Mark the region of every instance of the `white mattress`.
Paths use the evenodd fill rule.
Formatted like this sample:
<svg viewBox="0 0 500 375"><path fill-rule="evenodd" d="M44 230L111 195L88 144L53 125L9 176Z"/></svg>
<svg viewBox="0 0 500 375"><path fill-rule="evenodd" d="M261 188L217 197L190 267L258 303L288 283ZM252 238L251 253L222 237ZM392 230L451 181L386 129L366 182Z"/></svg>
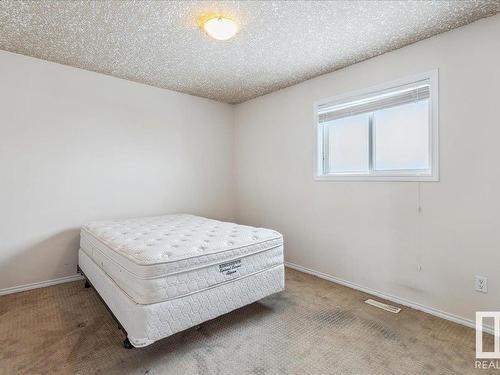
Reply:
<svg viewBox="0 0 500 375"><path fill-rule="evenodd" d="M94 222L83 226L81 233L81 248L90 259L112 279L117 286L137 304L152 304L190 295L239 279L255 275L283 264L283 240L281 234L272 230L228 223L190 215L166 215L154 217Z"/></svg>
<svg viewBox="0 0 500 375"><path fill-rule="evenodd" d="M202 291L163 302L145 305L136 303L119 288L116 283L92 260L80 249L79 254L79 263L80 267L125 329L131 343L137 347L146 346L160 339L214 318L238 308L259 300L269 295L284 290L284 268L283 264L262 271L245 277L241 277Z"/></svg>

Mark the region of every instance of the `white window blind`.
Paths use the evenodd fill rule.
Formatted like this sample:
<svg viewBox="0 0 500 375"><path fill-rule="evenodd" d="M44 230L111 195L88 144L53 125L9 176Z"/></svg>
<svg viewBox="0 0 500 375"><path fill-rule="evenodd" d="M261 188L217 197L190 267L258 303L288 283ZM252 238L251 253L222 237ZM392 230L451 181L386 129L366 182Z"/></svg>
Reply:
<svg viewBox="0 0 500 375"><path fill-rule="evenodd" d="M430 97L430 86L427 80L408 85L386 92L379 93L375 96L370 96L350 101L348 103L332 104L327 104L319 106L319 122L323 123L342 118L364 113L368 113L383 109L427 99Z"/></svg>

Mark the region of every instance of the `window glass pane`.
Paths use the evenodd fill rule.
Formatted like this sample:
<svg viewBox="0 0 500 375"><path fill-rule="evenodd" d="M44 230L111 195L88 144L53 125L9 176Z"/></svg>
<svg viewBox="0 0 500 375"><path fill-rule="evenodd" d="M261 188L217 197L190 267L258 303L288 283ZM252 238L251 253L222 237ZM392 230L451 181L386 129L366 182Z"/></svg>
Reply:
<svg viewBox="0 0 500 375"><path fill-rule="evenodd" d="M374 169L379 170L426 170L430 168L429 159L429 104L428 100L421 100L421 101L381 110L374 112Z"/></svg>
<svg viewBox="0 0 500 375"><path fill-rule="evenodd" d="M362 114L329 122L327 127L328 141L328 164L330 173L364 172L368 172L369 168L369 123L367 114Z"/></svg>

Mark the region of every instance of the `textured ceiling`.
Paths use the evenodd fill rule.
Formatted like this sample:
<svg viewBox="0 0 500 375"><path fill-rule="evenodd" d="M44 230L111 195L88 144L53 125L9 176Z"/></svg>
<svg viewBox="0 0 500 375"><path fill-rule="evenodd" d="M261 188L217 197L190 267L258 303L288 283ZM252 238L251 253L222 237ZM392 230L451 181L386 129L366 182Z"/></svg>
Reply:
<svg viewBox="0 0 500 375"><path fill-rule="evenodd" d="M14 52L160 87L231 103L238 103L337 69L494 14L500 11L500 1L300 1L293 2L275 1L206 1L202 2L190 1L169 2L149 1L136 2L120 1L51 1L25 2L5 0L0 2L0 49ZM215 41L198 29L196 18L210 12L220 12L236 19L242 30L230 41Z"/></svg>

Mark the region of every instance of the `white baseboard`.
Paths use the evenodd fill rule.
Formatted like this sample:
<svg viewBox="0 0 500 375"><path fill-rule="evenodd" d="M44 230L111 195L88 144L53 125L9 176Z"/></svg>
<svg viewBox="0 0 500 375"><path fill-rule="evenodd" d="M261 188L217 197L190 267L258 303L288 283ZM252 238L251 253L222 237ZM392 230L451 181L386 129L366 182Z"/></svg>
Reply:
<svg viewBox="0 0 500 375"><path fill-rule="evenodd" d="M289 262L285 262L285 266L335 283L387 300L439 317L471 328L475 329L475 321L449 313L443 311L435 308L426 306L406 299L391 295L366 287L314 270ZM492 326L483 325L483 331L493 335L494 331Z"/></svg>
<svg viewBox="0 0 500 375"><path fill-rule="evenodd" d="M0 295L5 295L34 289L46 287L62 283L70 282L84 279L82 275L77 274L73 275L55 279L49 280L28 284L18 286L0 289Z"/></svg>

